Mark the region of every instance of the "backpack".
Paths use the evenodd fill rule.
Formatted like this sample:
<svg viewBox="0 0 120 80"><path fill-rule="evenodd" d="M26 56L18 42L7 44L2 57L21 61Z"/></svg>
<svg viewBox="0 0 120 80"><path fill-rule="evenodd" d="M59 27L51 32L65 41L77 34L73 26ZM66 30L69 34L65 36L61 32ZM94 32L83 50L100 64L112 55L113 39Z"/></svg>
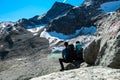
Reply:
<svg viewBox="0 0 120 80"><path fill-rule="evenodd" d="M68 62L72 62L74 57L74 44L73 46L72 44L68 46L66 58Z"/></svg>
<svg viewBox="0 0 120 80"><path fill-rule="evenodd" d="M83 55L83 49L81 44L76 44L76 52L77 60L81 60L79 61L84 62Z"/></svg>
<svg viewBox="0 0 120 80"><path fill-rule="evenodd" d="M77 53L81 53L82 49L82 45L80 44L76 44L76 51Z"/></svg>
<svg viewBox="0 0 120 80"><path fill-rule="evenodd" d="M82 57L82 55L83 49L81 44L79 43L80 44L76 44L76 53L77 57Z"/></svg>

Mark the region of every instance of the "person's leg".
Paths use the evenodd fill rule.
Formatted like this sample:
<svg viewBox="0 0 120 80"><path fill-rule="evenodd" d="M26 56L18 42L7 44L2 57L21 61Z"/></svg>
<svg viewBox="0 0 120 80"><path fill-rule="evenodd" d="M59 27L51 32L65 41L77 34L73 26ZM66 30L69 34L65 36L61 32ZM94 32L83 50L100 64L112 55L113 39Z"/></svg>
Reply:
<svg viewBox="0 0 120 80"><path fill-rule="evenodd" d="M12 48L13 46L13 41L11 40L7 43L9 43L9 48Z"/></svg>
<svg viewBox="0 0 120 80"><path fill-rule="evenodd" d="M10 51L4 51L2 52L1 53L1 60L4 60L7 55L9 52Z"/></svg>
<svg viewBox="0 0 120 80"><path fill-rule="evenodd" d="M1 60L4 60L5 54L3 52L1 55Z"/></svg>
<svg viewBox="0 0 120 80"><path fill-rule="evenodd" d="M60 58L59 60L61 67L60 71L63 71L64 69L63 61L64 63L65 61L65 60Z"/></svg>

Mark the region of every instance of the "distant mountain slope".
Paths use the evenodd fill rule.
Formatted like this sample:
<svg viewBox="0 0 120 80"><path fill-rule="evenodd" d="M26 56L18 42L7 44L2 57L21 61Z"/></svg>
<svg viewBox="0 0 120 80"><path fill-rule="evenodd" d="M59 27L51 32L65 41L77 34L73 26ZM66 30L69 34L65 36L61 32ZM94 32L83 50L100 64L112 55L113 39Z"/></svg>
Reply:
<svg viewBox="0 0 120 80"><path fill-rule="evenodd" d="M94 24L98 19L95 18L101 14L107 14L104 12L100 9L99 9L103 3L108 2L117 1L115 0L85 0L85 2L81 5L77 7L75 7L70 10L68 11L70 12L65 13L67 14L57 19L54 19L48 26L47 24L48 30L48 32L55 31L59 33L61 33L66 34L66 35L75 33L76 30L79 29L84 26L84 27L97 26Z"/></svg>
<svg viewBox="0 0 120 80"><path fill-rule="evenodd" d="M43 48L48 48L49 46L48 40L44 39L45 38L41 38L38 36L33 36L33 34L22 27L16 27L15 30L12 28L10 28L12 29L6 32L6 30L2 36L1 34L0 40L0 57L2 56L1 54L5 54L1 52L3 52L7 50L8 52L9 50L9 54L6 56L9 57L5 59L11 58L14 57L16 58L22 56L29 56L34 54L38 52Z"/></svg>

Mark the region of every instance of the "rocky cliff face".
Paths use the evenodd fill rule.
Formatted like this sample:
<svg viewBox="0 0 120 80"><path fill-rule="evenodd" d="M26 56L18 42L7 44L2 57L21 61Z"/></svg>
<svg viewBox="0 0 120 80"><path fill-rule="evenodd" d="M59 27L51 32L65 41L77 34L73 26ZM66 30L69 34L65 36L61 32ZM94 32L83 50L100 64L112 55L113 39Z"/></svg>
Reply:
<svg viewBox="0 0 120 80"><path fill-rule="evenodd" d="M32 55L38 52L42 49L44 48L48 48L49 46L49 44L47 40L43 38L41 38L38 36L33 36L33 34L29 32L25 29L22 27L15 27L15 29L12 28L14 27L10 27L10 30L8 31L4 31L4 33L0 39L0 49L1 55L3 55L5 54L1 52L3 52L7 50L8 50L9 53L8 53L7 57L11 58L14 57L27 56Z"/></svg>
<svg viewBox="0 0 120 80"><path fill-rule="evenodd" d="M93 23L95 23L97 19L95 17L101 14L103 14L105 13L98 9L99 7L100 9L100 5L103 3L111 1L117 1L115 0L94 0L96 1L92 0L86 0L81 6L72 8L71 10L66 13L67 14L57 19L55 19L47 26L49 27L48 31L55 31L59 33L63 33L67 35L70 34L75 33L76 30L84 26L84 27L97 26ZM69 31L67 30L69 27Z"/></svg>
<svg viewBox="0 0 120 80"><path fill-rule="evenodd" d="M0 80L27 80L33 77L44 75L50 73L54 71L54 72L59 70L58 62L56 60L52 59L48 59L47 56L50 54L51 50L49 48L49 44L48 40L44 38L40 38L39 36L33 36L33 34L27 31L25 28L21 27L15 27L15 30L12 26L10 29L11 30L6 31L5 30L3 35L0 35L3 37L0 37Z"/></svg>
<svg viewBox="0 0 120 80"><path fill-rule="evenodd" d="M9 32L10 27L14 25L16 23L10 22L3 22L1 23L0 24L0 38L3 37L4 34L6 34L6 30L8 30Z"/></svg>
<svg viewBox="0 0 120 80"><path fill-rule="evenodd" d="M99 19L96 23L98 26L98 31L99 35L98 33L99 38L95 40L86 48L84 54L85 52L85 58L86 62L90 63L91 64L96 65L107 66L115 68L120 68L120 63L119 63L120 61L119 56L120 58L119 52L120 48L119 50L119 45L118 45L120 41L119 40L120 36L119 38L120 33L119 35L120 27L120 17L119 19L120 14L119 9L115 12L104 15L104 16L100 21Z"/></svg>

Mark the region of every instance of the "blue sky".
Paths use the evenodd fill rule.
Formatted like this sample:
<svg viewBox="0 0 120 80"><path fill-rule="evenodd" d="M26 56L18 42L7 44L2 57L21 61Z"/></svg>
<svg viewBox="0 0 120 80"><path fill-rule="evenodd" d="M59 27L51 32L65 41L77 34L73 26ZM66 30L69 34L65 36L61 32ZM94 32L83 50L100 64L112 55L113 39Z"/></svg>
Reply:
<svg viewBox="0 0 120 80"><path fill-rule="evenodd" d="M7 21L14 21L12 22L19 20L17 19L26 18L30 18L36 15L40 15L46 12L51 8L55 1L63 2L71 4L75 6L76 6L83 2L85 0L45 0L47 1L41 0L1 0L0 3L1 3L0 6L0 22Z"/></svg>

